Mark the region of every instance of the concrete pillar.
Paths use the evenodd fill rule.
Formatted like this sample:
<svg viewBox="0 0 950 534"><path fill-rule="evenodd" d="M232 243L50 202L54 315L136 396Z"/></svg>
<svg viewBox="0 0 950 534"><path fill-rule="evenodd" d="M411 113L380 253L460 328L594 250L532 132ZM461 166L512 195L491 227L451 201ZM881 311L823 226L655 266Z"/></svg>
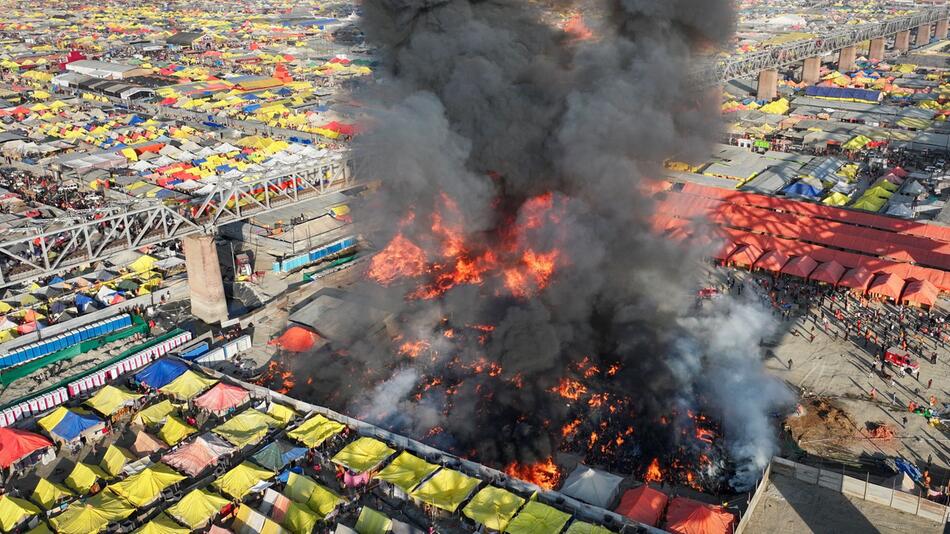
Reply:
<svg viewBox="0 0 950 534"><path fill-rule="evenodd" d="M199 234L183 237L183 243L190 294L192 315L209 324L228 320L227 306L217 251L213 236Z"/></svg>
<svg viewBox="0 0 950 534"><path fill-rule="evenodd" d="M884 60L885 44L885 40L882 36L882 38L878 38L870 40L868 59L877 60Z"/></svg>
<svg viewBox="0 0 950 534"><path fill-rule="evenodd" d="M915 44L918 48L926 45L930 42L931 28L930 24L923 24L918 27L916 39Z"/></svg>
<svg viewBox="0 0 950 534"><path fill-rule="evenodd" d="M946 40L948 32L948 28L950 28L950 19L942 19L937 21L935 25L935 38L938 40Z"/></svg>
<svg viewBox="0 0 950 534"><path fill-rule="evenodd" d="M760 72L758 77L757 98L759 100L772 100L776 98L778 93L777 85L778 73L776 69L768 69Z"/></svg>
<svg viewBox="0 0 950 534"><path fill-rule="evenodd" d="M908 51L910 47L910 30L906 30L897 33L895 37L894 49L901 53Z"/></svg>
<svg viewBox="0 0 950 534"><path fill-rule="evenodd" d="M815 85L820 79L821 57L813 57L811 58L806 58L803 63L801 81L809 85Z"/></svg>
<svg viewBox="0 0 950 534"><path fill-rule="evenodd" d="M839 53L838 70L843 73L854 70L855 66L856 52L855 46L852 45L841 49Z"/></svg>

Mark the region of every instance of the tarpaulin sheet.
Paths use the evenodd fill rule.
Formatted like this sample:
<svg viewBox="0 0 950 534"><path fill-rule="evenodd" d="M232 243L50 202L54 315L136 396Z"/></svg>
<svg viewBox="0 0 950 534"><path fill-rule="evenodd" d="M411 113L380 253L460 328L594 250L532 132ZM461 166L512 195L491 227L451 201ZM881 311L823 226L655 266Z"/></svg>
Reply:
<svg viewBox="0 0 950 534"><path fill-rule="evenodd" d="M103 421L97 417L90 414L81 414L60 406L50 414L44 417L38 421L38 425L49 433L52 437L60 439L64 441L72 441L79 438L85 432L103 426Z"/></svg>
<svg viewBox="0 0 950 534"><path fill-rule="evenodd" d="M162 463L155 463L142 471L127 478L122 481L109 486L116 494L121 496L130 503L138 507L143 507L151 503L160 496L163 490L187 478Z"/></svg>
<svg viewBox="0 0 950 534"><path fill-rule="evenodd" d="M0 429L0 467L7 468L36 451L52 446L52 442L42 435L18 429L4 427Z"/></svg>
<svg viewBox="0 0 950 534"><path fill-rule="evenodd" d="M31 496L32 500L40 504L44 509L49 510L56 506L58 502L64 499L72 497L73 493L65 487L59 484L51 482L44 478L40 478Z"/></svg>
<svg viewBox="0 0 950 534"><path fill-rule="evenodd" d="M287 497L296 502L305 504L321 518L326 518L342 501L341 497L308 477L291 472L288 477L284 493Z"/></svg>
<svg viewBox="0 0 950 534"><path fill-rule="evenodd" d="M66 511L50 520L53 527L59 534L84 534L97 533L105 530L109 523L124 520L136 510L107 489L88 499L84 502L75 502L68 506Z"/></svg>
<svg viewBox="0 0 950 534"><path fill-rule="evenodd" d="M65 480L66 486L80 494L87 494L98 479L106 480L109 476L102 469L95 465L78 462Z"/></svg>
<svg viewBox="0 0 950 534"><path fill-rule="evenodd" d="M385 467L376 474L376 478L386 481L398 487L407 493L411 491L427 476L439 469L438 465L427 462L409 453L404 451Z"/></svg>
<svg viewBox="0 0 950 534"><path fill-rule="evenodd" d="M620 505L616 508L615 512L650 526L657 526L668 501L668 495L645 484L636 488L629 490L623 495Z"/></svg>
<svg viewBox="0 0 950 534"><path fill-rule="evenodd" d="M204 489L195 489L184 496L178 503L167 509L167 513L193 530L203 528L229 501L219 495Z"/></svg>
<svg viewBox="0 0 950 534"><path fill-rule="evenodd" d="M134 531L135 533L150 534L189 534L191 530L181 526L164 513L162 513L138 529Z"/></svg>
<svg viewBox="0 0 950 534"><path fill-rule="evenodd" d="M283 427L298 414L291 408L279 403L272 402L267 408L266 413L278 421L279 421L279 426Z"/></svg>
<svg viewBox="0 0 950 534"><path fill-rule="evenodd" d="M332 458L332 462L339 464L355 472L360 473L372 470L385 460L395 453L395 450L378 440L368 437L361 437L346 446Z"/></svg>
<svg viewBox="0 0 950 534"><path fill-rule="evenodd" d="M478 492L463 509L462 514L492 530L503 532L512 518L525 502L525 499L503 489L492 486L487 486Z"/></svg>
<svg viewBox="0 0 950 534"><path fill-rule="evenodd" d="M197 429L189 425L176 416L168 416L164 424L158 433L158 437L170 446L176 445L188 436L197 432Z"/></svg>
<svg viewBox="0 0 950 534"><path fill-rule="evenodd" d="M304 457L307 453L308 449L301 447L296 447L282 441L278 440L270 443L252 456L253 461L261 466L276 472L282 470L286 465L295 460Z"/></svg>
<svg viewBox="0 0 950 534"><path fill-rule="evenodd" d="M298 427L288 432L288 436L296 440L309 448L317 447L327 439L341 432L346 426L342 424L328 419L322 415L317 415L300 424Z"/></svg>
<svg viewBox="0 0 950 534"><path fill-rule="evenodd" d="M276 421L266 414L255 409L251 408L236 415L224 423L212 429L212 431L237 447L242 448L247 444L259 442L267 433L271 425L275 425Z"/></svg>
<svg viewBox="0 0 950 534"><path fill-rule="evenodd" d="M30 517L39 514L40 510L34 505L23 499L2 495L0 498L0 529L4 532L10 532Z"/></svg>
<svg viewBox="0 0 950 534"><path fill-rule="evenodd" d="M667 511L667 520L664 528L672 533L681 534L727 534L732 532L732 524L734 516L719 507L709 505L683 497L675 497L671 501Z"/></svg>
<svg viewBox="0 0 950 534"><path fill-rule="evenodd" d="M190 400L204 391L213 385L217 383L217 380L203 376L190 370L188 370L171 382L164 386L158 389L163 393L168 394L179 400Z"/></svg>
<svg viewBox="0 0 950 534"><path fill-rule="evenodd" d="M145 456L163 449L166 445L150 434L143 431L137 433L135 440L130 448L131 451L140 456Z"/></svg>
<svg viewBox="0 0 950 534"><path fill-rule="evenodd" d="M248 461L245 461L240 464L223 475L212 483L214 487L236 499L241 499L256 485L262 481L273 477L275 473L258 466Z"/></svg>
<svg viewBox="0 0 950 534"><path fill-rule="evenodd" d="M166 417L174 411L176 407L170 400L166 399L147 407L137 413L133 418L133 422L139 422L146 425L151 425L158 424L164 421Z"/></svg>
<svg viewBox="0 0 950 534"><path fill-rule="evenodd" d="M85 402L86 405L104 416L110 416L122 408L131 405L142 396L111 385L107 385L102 388L92 397Z"/></svg>
<svg viewBox="0 0 950 534"><path fill-rule="evenodd" d="M210 411L217 414L222 414L245 403L250 397L249 392L241 387L224 383L219 383L195 399L194 404L200 408Z"/></svg>
<svg viewBox="0 0 950 534"><path fill-rule="evenodd" d="M113 444L107 448L102 460L99 464L103 471L111 477L115 477L122 473L122 469L126 464L135 459L129 452Z"/></svg>
<svg viewBox="0 0 950 534"><path fill-rule="evenodd" d="M210 433L204 433L193 441L162 457L162 462L181 472L195 477L207 468L216 464L219 458L223 455L232 453L235 449L220 438Z"/></svg>
<svg viewBox="0 0 950 534"><path fill-rule="evenodd" d="M560 511L550 506L534 501L529 501L516 517L510 521L506 533L511 534L547 534L561 532L570 518L569 514Z"/></svg>
<svg viewBox="0 0 950 534"><path fill-rule="evenodd" d="M361 534L386 534L390 531L392 524L392 520L385 515L364 505L357 520L355 530Z"/></svg>
<svg viewBox="0 0 950 534"><path fill-rule="evenodd" d="M279 521L280 524L295 534L311 534L315 526L320 519L314 512L309 509L306 505L290 502L286 510L282 513L282 517Z"/></svg>
<svg viewBox="0 0 950 534"><path fill-rule="evenodd" d="M454 513L457 509L468 497L481 481L450 469L442 469L410 493L412 496L438 508Z"/></svg>
<svg viewBox="0 0 950 534"><path fill-rule="evenodd" d="M285 534L287 531L275 522L256 511L246 504L241 504L238 509L234 520L232 529L238 534Z"/></svg>
<svg viewBox="0 0 950 534"><path fill-rule="evenodd" d="M565 534L614 534L613 531L603 527L580 521L574 520L565 532Z"/></svg>
<svg viewBox="0 0 950 534"><path fill-rule="evenodd" d="M134 375L135 379L151 388L158 389L167 385L186 372L188 368L185 364L179 361L168 359L160 359Z"/></svg>
<svg viewBox="0 0 950 534"><path fill-rule="evenodd" d="M318 335L310 330L299 326L292 326L278 338L270 343L277 346L282 349L291 352L306 352L312 349L315 343L320 339Z"/></svg>

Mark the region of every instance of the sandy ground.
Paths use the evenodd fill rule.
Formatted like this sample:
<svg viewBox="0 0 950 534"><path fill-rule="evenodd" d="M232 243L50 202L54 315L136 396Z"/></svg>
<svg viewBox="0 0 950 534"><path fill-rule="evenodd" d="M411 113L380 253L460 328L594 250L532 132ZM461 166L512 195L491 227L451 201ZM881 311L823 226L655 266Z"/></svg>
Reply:
<svg viewBox="0 0 950 534"><path fill-rule="evenodd" d="M799 534L808 533L825 534L912 533L927 534L943 532L943 526L913 515L901 512L892 508L849 497L835 491L809 484L781 475L773 475L764 495L755 511L745 532L752 534Z"/></svg>

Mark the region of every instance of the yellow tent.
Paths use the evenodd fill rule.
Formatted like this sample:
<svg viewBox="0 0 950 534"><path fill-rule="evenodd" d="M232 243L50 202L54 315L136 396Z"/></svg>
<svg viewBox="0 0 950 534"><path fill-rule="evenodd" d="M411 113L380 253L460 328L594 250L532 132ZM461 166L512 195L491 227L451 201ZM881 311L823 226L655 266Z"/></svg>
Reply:
<svg viewBox="0 0 950 534"><path fill-rule="evenodd" d="M86 534L102 532L111 523L124 520L136 510L127 504L123 500L107 489L90 498L83 503L79 502L72 503L62 514L49 520L53 527L59 534Z"/></svg>
<svg viewBox="0 0 950 534"><path fill-rule="evenodd" d="M157 517L133 532L145 534L190 534L190 530L179 525L164 513L160 513Z"/></svg>
<svg viewBox="0 0 950 534"><path fill-rule="evenodd" d="M174 485L187 478L164 464L156 463L138 473L110 486L113 491L124 498L130 503L141 508L155 501L166 488Z"/></svg>
<svg viewBox="0 0 950 534"><path fill-rule="evenodd" d="M129 462L135 459L131 453L122 448L112 444L107 449L102 460L99 464L103 471L112 477L116 477L121 474L124 466Z"/></svg>
<svg viewBox="0 0 950 534"><path fill-rule="evenodd" d="M48 433L51 433L53 428L54 428L68 415L68 409L62 406L58 406L54 411L38 420L37 425Z"/></svg>
<svg viewBox="0 0 950 534"><path fill-rule="evenodd" d="M66 486L80 494L85 494L89 492L98 479L105 480L109 478L109 475L96 465L86 464L81 462L76 464L74 468L68 476L65 481Z"/></svg>
<svg viewBox="0 0 950 534"><path fill-rule="evenodd" d="M253 532L259 534L282 534L286 531L275 522L256 511L246 504L241 504L237 510L233 524L231 528L236 532Z"/></svg>
<svg viewBox="0 0 950 534"><path fill-rule="evenodd" d="M389 447L384 443L373 438L361 437L346 446L332 458L332 462L339 464L355 472L360 473L373 470L381 463L395 453L395 450Z"/></svg>
<svg viewBox="0 0 950 534"><path fill-rule="evenodd" d="M284 426L297 415L293 409L282 404L272 402L266 412L269 415L274 419L280 423L276 426Z"/></svg>
<svg viewBox="0 0 950 534"><path fill-rule="evenodd" d="M398 487L408 493L426 477L440 468L438 465L432 464L415 456L408 452L404 451L385 467L377 473L375 477L390 483Z"/></svg>
<svg viewBox="0 0 950 534"><path fill-rule="evenodd" d="M506 530L506 534L548 534L554 532L561 532L571 516L552 507L535 501L529 501L516 517L510 521Z"/></svg>
<svg viewBox="0 0 950 534"><path fill-rule="evenodd" d="M871 139L863 135L858 135L843 145L842 144L842 149L850 151L859 150L865 147L869 143L871 142Z"/></svg>
<svg viewBox="0 0 950 534"><path fill-rule="evenodd" d="M392 520L385 515L364 505L358 518L354 529L361 534L385 534L392 530Z"/></svg>
<svg viewBox="0 0 950 534"><path fill-rule="evenodd" d="M294 534L310 534L313 530L320 518L304 505L292 502L288 506L280 525L285 527Z"/></svg>
<svg viewBox="0 0 950 534"><path fill-rule="evenodd" d="M106 385L88 400L84 403L89 407L105 416L110 416L124 407L132 405L135 401L143 396L111 385Z"/></svg>
<svg viewBox="0 0 950 534"><path fill-rule="evenodd" d="M525 502L525 499L503 489L492 486L487 486L478 492L463 509L463 514L480 524L492 530L503 532L511 519Z"/></svg>
<svg viewBox="0 0 950 534"><path fill-rule="evenodd" d="M412 496L435 507L454 513L462 502L464 502L481 481L450 469L442 469L410 493Z"/></svg>
<svg viewBox="0 0 950 534"><path fill-rule="evenodd" d="M247 444L259 442L267 433L271 426L275 426L278 422L270 416L252 408L244 411L233 417L224 423L212 429L214 433L225 439L237 447L242 448Z"/></svg>
<svg viewBox="0 0 950 534"><path fill-rule="evenodd" d="M327 439L341 432L345 425L328 419L322 415L317 415L300 424L298 427L288 432L287 435L309 448L317 447Z"/></svg>
<svg viewBox="0 0 950 534"><path fill-rule="evenodd" d="M177 444L187 437L197 432L195 428L189 425L177 417L173 416L168 416L164 424L158 433L158 437L165 441L168 445L173 446Z"/></svg>
<svg viewBox="0 0 950 534"><path fill-rule="evenodd" d="M32 500L41 505L44 509L49 510L55 507L61 501L73 496L73 493L63 486L59 484L51 482L44 478L40 478L31 496Z"/></svg>
<svg viewBox="0 0 950 534"><path fill-rule="evenodd" d="M193 530L201 529L230 501L214 493L204 489L195 489L188 493L177 503L168 509L167 513Z"/></svg>
<svg viewBox="0 0 950 534"><path fill-rule="evenodd" d="M784 98L775 101L767 104L761 107L760 111L771 114L785 115L790 109L789 101Z"/></svg>
<svg viewBox="0 0 950 534"><path fill-rule="evenodd" d="M603 527L580 521L574 520L564 534L615 534L611 531Z"/></svg>
<svg viewBox="0 0 950 534"><path fill-rule="evenodd" d="M158 389L160 392L171 395L177 399L182 400L190 400L212 386L217 383L217 380L205 377L193 371L188 370L170 383Z"/></svg>
<svg viewBox="0 0 950 534"><path fill-rule="evenodd" d="M148 255L142 255L131 264L129 265L129 269L137 273L142 273L151 270L155 263L156 263L157 259Z"/></svg>
<svg viewBox="0 0 950 534"><path fill-rule="evenodd" d="M848 196L842 193L838 192L834 192L827 196L822 202L823 204L831 206L844 206L850 200Z"/></svg>
<svg viewBox="0 0 950 534"><path fill-rule="evenodd" d="M212 485L226 494L236 499L241 499L250 492L251 488L263 481L272 477L276 474L247 461L244 461L213 482Z"/></svg>
<svg viewBox="0 0 950 534"><path fill-rule="evenodd" d="M291 472L288 477L288 481L285 488L284 493L290 500L306 505L321 518L326 518L342 501L341 497L308 477Z"/></svg>
<svg viewBox="0 0 950 534"><path fill-rule="evenodd" d="M152 405L138 412L133 418L133 422L140 423L146 425L151 425L160 423L165 420L167 416L173 412L176 408L169 400L165 399L158 403Z"/></svg>
<svg viewBox="0 0 950 534"><path fill-rule="evenodd" d="M40 514L39 508L27 501L23 499L2 495L0 498L0 530L6 532L10 532L32 516Z"/></svg>

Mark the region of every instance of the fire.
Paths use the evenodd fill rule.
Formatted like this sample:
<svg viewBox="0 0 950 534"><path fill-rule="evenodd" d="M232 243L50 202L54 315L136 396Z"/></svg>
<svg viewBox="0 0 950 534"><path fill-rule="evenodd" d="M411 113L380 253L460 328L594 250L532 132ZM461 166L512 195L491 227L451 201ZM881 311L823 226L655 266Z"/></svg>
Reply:
<svg viewBox="0 0 950 534"><path fill-rule="evenodd" d="M550 456L549 458L532 464L520 464L516 462L511 463L504 469L505 473L512 477L531 483L548 490L554 489L560 481L562 475L560 469Z"/></svg>
<svg viewBox="0 0 950 534"><path fill-rule="evenodd" d="M530 249L524 252L519 266L505 269L504 274L504 282L506 287L512 295L518 298L527 298L537 291L545 288L554 272L559 251L553 250L547 253L538 253Z"/></svg>
<svg viewBox="0 0 950 534"><path fill-rule="evenodd" d="M562 427L561 432L562 436L566 438L574 433L580 425L582 421L579 419L575 419Z"/></svg>
<svg viewBox="0 0 950 534"><path fill-rule="evenodd" d="M663 478L663 474L660 468L658 458L654 458L648 467L643 479L647 482L660 482Z"/></svg>
<svg viewBox="0 0 950 534"><path fill-rule="evenodd" d="M569 378L562 378L558 385L549 391L557 393L562 397L569 400L577 400L582 396L587 393L587 387L577 380Z"/></svg>
<svg viewBox="0 0 950 534"><path fill-rule="evenodd" d="M713 431L708 429L702 428L697 428L695 434L696 438L700 440L709 444L712 444L715 435Z"/></svg>
<svg viewBox="0 0 950 534"><path fill-rule="evenodd" d="M609 394L605 393L600 393L598 394L593 394L588 401L588 405L592 408L596 408L600 407L609 400Z"/></svg>
<svg viewBox="0 0 950 534"><path fill-rule="evenodd" d="M398 233L386 247L374 256L371 261L368 276L381 285L387 286L393 283L396 279L410 277L418 277L426 272L427 259L424 251L401 233Z"/></svg>
<svg viewBox="0 0 950 534"><path fill-rule="evenodd" d="M270 387L279 379L280 383L279 387L274 388L278 393L285 394L289 393L295 385L295 381L293 372L283 370L283 365L281 361L276 360L269 361L266 369L255 382L258 385ZM309 378L307 384L311 383L313 378Z"/></svg>
<svg viewBox="0 0 950 534"><path fill-rule="evenodd" d="M404 342L398 349L400 354L413 359L419 357L422 353L430 348L429 342L424 340L419 340L412 342Z"/></svg>

